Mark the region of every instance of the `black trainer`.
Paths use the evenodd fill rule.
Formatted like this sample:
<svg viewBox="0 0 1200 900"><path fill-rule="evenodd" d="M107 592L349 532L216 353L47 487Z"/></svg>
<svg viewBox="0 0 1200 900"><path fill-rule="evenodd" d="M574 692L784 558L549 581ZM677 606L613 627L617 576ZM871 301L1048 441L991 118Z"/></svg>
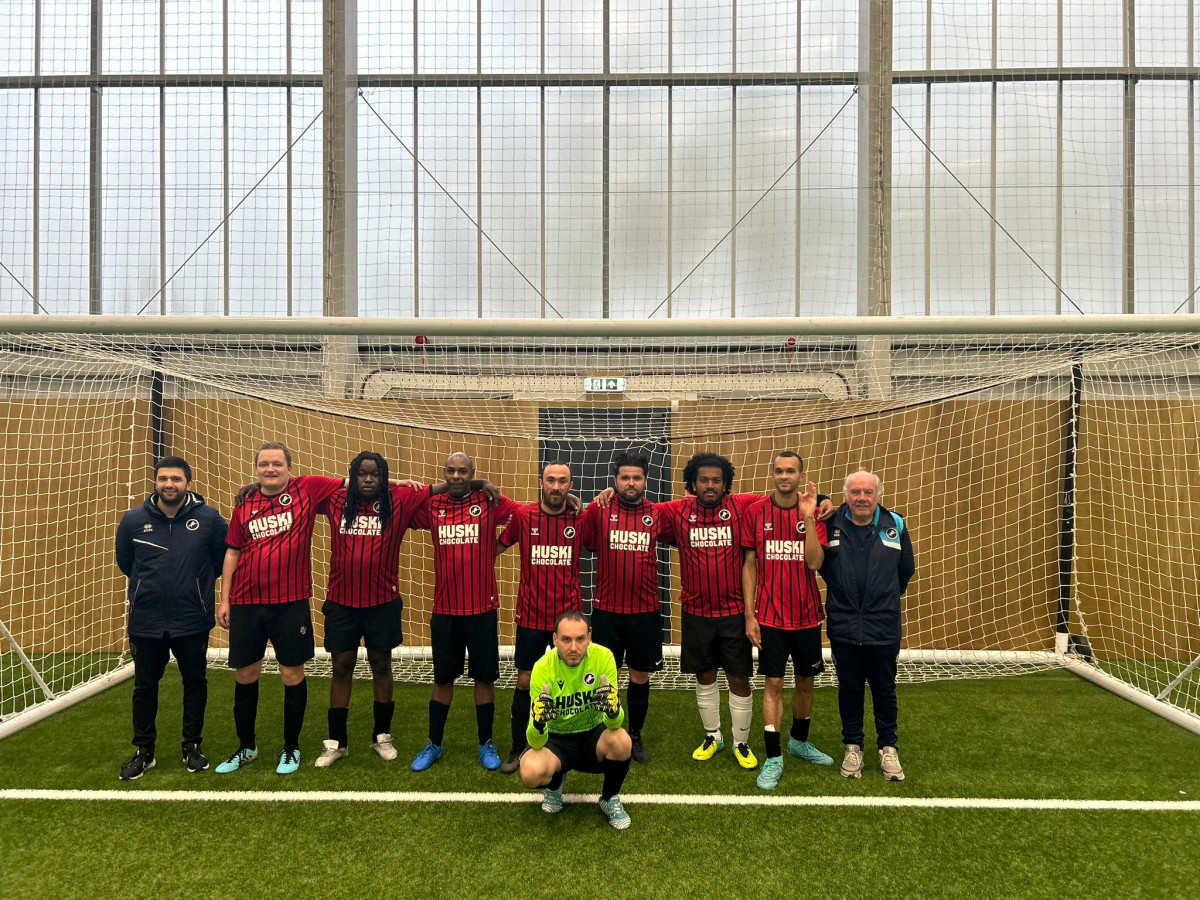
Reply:
<svg viewBox="0 0 1200 900"><path fill-rule="evenodd" d="M141 748L128 760L124 763L120 771L120 780L129 781L141 778L147 770L154 767L156 763L153 748Z"/></svg>
<svg viewBox="0 0 1200 900"><path fill-rule="evenodd" d="M182 761L189 772L198 772L203 771L209 768L209 761L200 748L199 744L195 743L182 743Z"/></svg>
<svg viewBox="0 0 1200 900"><path fill-rule="evenodd" d="M636 733L631 733L632 749L631 758L638 763L645 764L651 762L651 755L642 742L641 732Z"/></svg>
<svg viewBox="0 0 1200 900"><path fill-rule="evenodd" d="M501 765L499 771L503 774L512 774L518 771L520 767L521 752L514 750Z"/></svg>

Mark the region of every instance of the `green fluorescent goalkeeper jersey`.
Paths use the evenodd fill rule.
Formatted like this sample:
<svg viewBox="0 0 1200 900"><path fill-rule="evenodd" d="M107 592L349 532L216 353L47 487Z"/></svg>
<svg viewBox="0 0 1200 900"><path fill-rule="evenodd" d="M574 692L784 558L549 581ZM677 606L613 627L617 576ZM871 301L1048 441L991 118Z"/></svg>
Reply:
<svg viewBox="0 0 1200 900"><path fill-rule="evenodd" d="M611 721L588 704L602 674L615 689L617 682L617 669L612 651L592 642L580 664L572 668L560 658L557 649L552 648L535 663L532 671L530 689L534 700L541 693L544 686L549 684L559 717L547 723L547 733L539 733L533 723L532 708L527 726L527 738L531 748L538 749L546 745L548 733L568 734L585 732L602 723L614 729L622 724L625 714L623 704L617 718Z"/></svg>

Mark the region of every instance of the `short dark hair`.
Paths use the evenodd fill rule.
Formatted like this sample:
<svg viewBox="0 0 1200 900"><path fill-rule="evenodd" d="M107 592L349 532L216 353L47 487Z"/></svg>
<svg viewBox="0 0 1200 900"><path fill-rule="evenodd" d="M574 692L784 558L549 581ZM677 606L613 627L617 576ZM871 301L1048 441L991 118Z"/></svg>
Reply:
<svg viewBox="0 0 1200 900"><path fill-rule="evenodd" d="M570 464L560 459L555 459L543 463L538 477L544 476L545 470L552 466L562 466L567 468L570 473L571 471Z"/></svg>
<svg viewBox="0 0 1200 900"><path fill-rule="evenodd" d="M611 474L615 477L619 472L622 467L636 467L641 469L644 475L648 474L649 461L645 456L637 455L632 451L627 451L619 454L613 458L611 466Z"/></svg>
<svg viewBox="0 0 1200 900"><path fill-rule="evenodd" d="M556 636L558 632L560 623L567 621L579 621L587 625L590 632L590 624L581 611L574 609L569 609L559 614L555 620L553 630Z"/></svg>
<svg viewBox="0 0 1200 900"><path fill-rule="evenodd" d="M193 479L192 471L188 462L181 457L177 456L167 456L160 459L155 463L154 471L156 478L160 469L167 468L176 468L184 471L186 482L191 482Z"/></svg>
<svg viewBox="0 0 1200 900"><path fill-rule="evenodd" d="M695 494L695 483L700 469L706 467L720 468L724 483L725 495L731 493L735 470L730 460L721 455L710 453L699 453L692 456L684 467L683 474L685 488L688 493Z"/></svg>
<svg viewBox="0 0 1200 900"><path fill-rule="evenodd" d="M779 458L795 458L798 462L798 466L801 471L805 471L804 460L797 452L789 450L784 450L776 453L772 459L772 465L774 465L774 461Z"/></svg>
<svg viewBox="0 0 1200 900"><path fill-rule="evenodd" d="M283 443L277 442L266 442L261 445L256 453L255 460L256 465L261 452L268 450L280 450L284 453L286 462L289 467L292 465L292 458L290 450Z"/></svg>

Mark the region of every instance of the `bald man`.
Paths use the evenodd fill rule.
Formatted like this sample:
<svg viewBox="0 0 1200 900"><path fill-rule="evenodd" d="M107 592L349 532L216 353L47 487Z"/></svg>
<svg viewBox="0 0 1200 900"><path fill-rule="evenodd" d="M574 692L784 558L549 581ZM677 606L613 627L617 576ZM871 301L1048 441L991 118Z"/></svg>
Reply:
<svg viewBox="0 0 1200 900"><path fill-rule="evenodd" d="M494 504L475 475L474 463L466 453L456 452L448 456L444 469L447 492L431 498L415 515L412 527L430 531L434 557L435 589L430 628L435 681L429 706L429 738L410 766L417 773L428 769L441 758L445 726L453 696L454 681L465 672L473 680L478 736L477 758L486 770L500 769L501 760L492 740L494 716L494 684L499 676L498 621L498 593L495 574L497 531L520 505L502 495Z"/></svg>

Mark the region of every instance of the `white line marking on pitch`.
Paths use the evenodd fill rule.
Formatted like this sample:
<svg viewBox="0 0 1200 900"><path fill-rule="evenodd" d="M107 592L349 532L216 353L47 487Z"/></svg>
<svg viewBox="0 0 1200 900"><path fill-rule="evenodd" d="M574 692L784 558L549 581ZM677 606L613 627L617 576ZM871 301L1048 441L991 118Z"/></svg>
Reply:
<svg viewBox="0 0 1200 900"><path fill-rule="evenodd" d="M855 807L887 808L1106 811L1200 812L1200 801L1075 800L1067 799L941 798L801 796L740 796L657 794L626 794L621 798L629 805L745 806L754 807ZM324 802L386 803L467 803L520 804L541 801L541 793L390 792L345 791L240 791L76 790L0 789L0 800L52 800L142 802L233 802L278 803ZM598 795L567 794L564 799L573 802L596 802Z"/></svg>

